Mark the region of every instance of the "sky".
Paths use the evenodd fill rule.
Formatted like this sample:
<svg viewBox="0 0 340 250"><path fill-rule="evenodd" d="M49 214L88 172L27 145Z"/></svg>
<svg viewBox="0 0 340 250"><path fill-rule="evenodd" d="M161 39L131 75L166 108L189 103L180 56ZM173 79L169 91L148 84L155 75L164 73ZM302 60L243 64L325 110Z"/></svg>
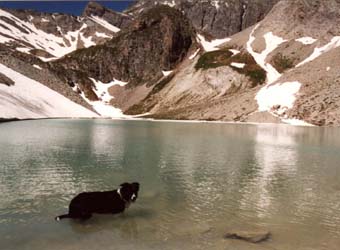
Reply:
<svg viewBox="0 0 340 250"><path fill-rule="evenodd" d="M41 12L51 12L49 13L57 12L70 14L77 15L81 15L88 1L66 1L68 0L60 1L50 1L52 0L46 1L0 1L0 8L28 9L32 9ZM118 1L113 0L109 1L96 1L109 8L120 12L126 8L133 3L133 0L123 1Z"/></svg>

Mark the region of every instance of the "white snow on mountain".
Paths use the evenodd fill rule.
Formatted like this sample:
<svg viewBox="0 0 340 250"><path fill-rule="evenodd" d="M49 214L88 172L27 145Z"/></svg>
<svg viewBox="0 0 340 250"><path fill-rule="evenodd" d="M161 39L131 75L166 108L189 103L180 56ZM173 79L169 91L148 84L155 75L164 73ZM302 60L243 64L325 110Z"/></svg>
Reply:
<svg viewBox="0 0 340 250"><path fill-rule="evenodd" d="M247 48L248 52L252 55L256 62L266 71L267 75L267 82L265 86L260 89L255 98L259 106L258 111L262 112L267 111L276 116L280 116L284 115L285 111L292 108L296 99L302 84L298 81L279 83L274 83L282 76L271 64L266 62L267 56L277 48L281 44L285 42L286 40L280 37L276 36L271 32L264 34L264 36L266 47L261 53L258 53L253 50L252 45L256 38L254 34L258 26L258 24L253 30L250 35L247 44ZM292 124L303 123L303 121L295 120L286 120L287 123L291 122Z"/></svg>
<svg viewBox="0 0 340 250"><path fill-rule="evenodd" d="M100 32L97 31L95 34L97 37L110 38L111 40L112 36L110 36L104 33Z"/></svg>
<svg viewBox="0 0 340 250"><path fill-rule="evenodd" d="M162 71L163 76L167 76L171 74L173 71Z"/></svg>
<svg viewBox="0 0 340 250"><path fill-rule="evenodd" d="M43 69L38 65L35 64L32 66L38 69L41 70Z"/></svg>
<svg viewBox="0 0 340 250"><path fill-rule="evenodd" d="M298 64L296 67L298 67L314 60L323 54L331 50L340 46L340 36L334 36L329 43L321 47L319 47L315 48L312 54L307 58Z"/></svg>
<svg viewBox="0 0 340 250"><path fill-rule="evenodd" d="M270 111L275 105L279 108L276 112L277 115L281 115L287 110L293 107L293 105L296 99L296 95L300 89L301 83L296 81L292 82L278 83L263 87L257 94L256 97L259 107L258 111Z"/></svg>
<svg viewBox="0 0 340 250"><path fill-rule="evenodd" d="M314 43L318 40L311 37L300 37L302 38L295 39L295 41L300 42L305 45L309 45Z"/></svg>
<svg viewBox="0 0 340 250"><path fill-rule="evenodd" d="M200 43L206 52L214 51L219 50L218 46L223 44L231 40L230 38L218 39L213 40L211 41L207 41L204 36L203 36L199 34L197 36L197 41L200 42Z"/></svg>
<svg viewBox="0 0 340 250"><path fill-rule="evenodd" d="M173 0L170 2L171 1L166 1L162 4L170 6L171 7L175 7L176 6L176 2Z"/></svg>
<svg viewBox="0 0 340 250"><path fill-rule="evenodd" d="M271 32L269 32L264 35L264 37L266 45L266 49L264 50L260 53L255 52L252 47L252 45L256 38L255 39L254 33L258 26L258 24L253 30L250 35L247 44L247 48L248 52L252 55L258 65L260 65L267 73L267 84L270 84L274 82L278 79L280 78L281 74L270 64L266 62L266 59L269 54L273 51L281 44L287 40L285 40L275 35Z"/></svg>
<svg viewBox="0 0 340 250"><path fill-rule="evenodd" d="M194 59L197 55L199 53L200 49L197 49L189 58L190 60Z"/></svg>
<svg viewBox="0 0 340 250"><path fill-rule="evenodd" d="M97 114L71 101L65 97L42 84L23 75L1 64L0 65L0 72L15 82L14 86L9 86L0 83L0 118L17 118L21 119L32 118L51 118L64 117L62 118L71 117L98 117Z"/></svg>
<svg viewBox="0 0 340 250"><path fill-rule="evenodd" d="M243 69L244 68L246 64L242 63L240 63L232 62L230 65L237 68Z"/></svg>
<svg viewBox="0 0 340 250"><path fill-rule="evenodd" d="M110 103L110 100L114 98L114 97L109 94L109 89L113 86L117 85L123 87L121 86L126 86L127 82L120 81L116 79L115 78L112 82L106 83L90 78L92 82L93 82L95 86L94 91L100 100L96 101L92 101L87 98L83 92L81 92L81 94L82 98L90 104L93 108L97 112L103 117L118 118L129 117L125 115L124 115L122 111L118 108L113 107ZM77 89L79 89L78 86Z"/></svg>
<svg viewBox="0 0 340 250"><path fill-rule="evenodd" d="M90 19L94 21L107 29L115 33L119 32L120 30L119 28L109 23L103 19L97 16L91 16Z"/></svg>
<svg viewBox="0 0 340 250"><path fill-rule="evenodd" d="M233 49L229 49L230 52L233 53L233 57L234 56L240 53L240 51L238 50Z"/></svg>
<svg viewBox="0 0 340 250"><path fill-rule="evenodd" d="M33 23L21 20L10 13L0 9L0 16L10 20L5 22L5 19L0 19L0 43L7 43L15 41L22 44L22 47L16 49L27 54L32 49L44 50L54 57L49 59L41 57L42 60L47 61L53 59L59 58L77 49L80 41L85 47L89 47L95 45L92 36L86 37L83 32L89 27L85 22L79 30L70 31L64 34L59 26L56 28L59 30L60 36L45 32L37 28ZM119 29L109 24L105 21L96 17L92 17L92 20L99 24L111 32L118 32ZM98 37L104 37L104 35L100 32Z"/></svg>

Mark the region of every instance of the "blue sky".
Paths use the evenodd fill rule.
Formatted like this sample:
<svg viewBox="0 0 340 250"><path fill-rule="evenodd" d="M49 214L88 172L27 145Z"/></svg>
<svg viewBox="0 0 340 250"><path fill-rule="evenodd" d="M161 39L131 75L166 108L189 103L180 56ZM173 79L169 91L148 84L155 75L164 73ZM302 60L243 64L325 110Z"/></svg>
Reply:
<svg viewBox="0 0 340 250"><path fill-rule="evenodd" d="M31 9L42 12L51 12L51 13L55 12L66 13L76 15L81 15L88 1L0 1L0 8L6 7L4 8L25 9ZM117 11L121 11L127 8L134 1L130 0L131 1L96 1L109 8Z"/></svg>

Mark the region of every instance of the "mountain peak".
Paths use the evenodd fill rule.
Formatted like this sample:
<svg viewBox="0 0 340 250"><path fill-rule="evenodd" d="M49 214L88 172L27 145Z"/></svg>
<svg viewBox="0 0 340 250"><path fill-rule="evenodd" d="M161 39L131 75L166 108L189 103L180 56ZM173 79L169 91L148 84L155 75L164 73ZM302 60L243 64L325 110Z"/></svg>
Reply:
<svg viewBox="0 0 340 250"><path fill-rule="evenodd" d="M110 11L114 12L111 10L107 9L103 6L97 2L93 1L90 1L86 6L84 10L82 15L85 16L93 16L91 15L98 16L103 16L107 11L111 12Z"/></svg>
<svg viewBox="0 0 340 250"><path fill-rule="evenodd" d="M108 22L110 24L115 26L119 28L124 28L128 26L131 22L132 21L132 17L125 14L120 13L107 8L103 6L97 2L93 1L90 1L85 8L82 15L83 17L87 17L96 16L101 18Z"/></svg>

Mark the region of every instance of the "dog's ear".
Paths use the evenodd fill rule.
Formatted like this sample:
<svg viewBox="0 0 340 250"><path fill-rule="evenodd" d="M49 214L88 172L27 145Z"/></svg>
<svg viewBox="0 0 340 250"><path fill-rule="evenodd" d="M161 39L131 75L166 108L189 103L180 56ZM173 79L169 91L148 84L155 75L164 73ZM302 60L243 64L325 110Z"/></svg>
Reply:
<svg viewBox="0 0 340 250"><path fill-rule="evenodd" d="M128 186L130 184L126 182L121 184L120 183L120 187Z"/></svg>
<svg viewBox="0 0 340 250"><path fill-rule="evenodd" d="M139 187L141 185L137 182L133 182L132 184L135 191L138 192L139 191Z"/></svg>

